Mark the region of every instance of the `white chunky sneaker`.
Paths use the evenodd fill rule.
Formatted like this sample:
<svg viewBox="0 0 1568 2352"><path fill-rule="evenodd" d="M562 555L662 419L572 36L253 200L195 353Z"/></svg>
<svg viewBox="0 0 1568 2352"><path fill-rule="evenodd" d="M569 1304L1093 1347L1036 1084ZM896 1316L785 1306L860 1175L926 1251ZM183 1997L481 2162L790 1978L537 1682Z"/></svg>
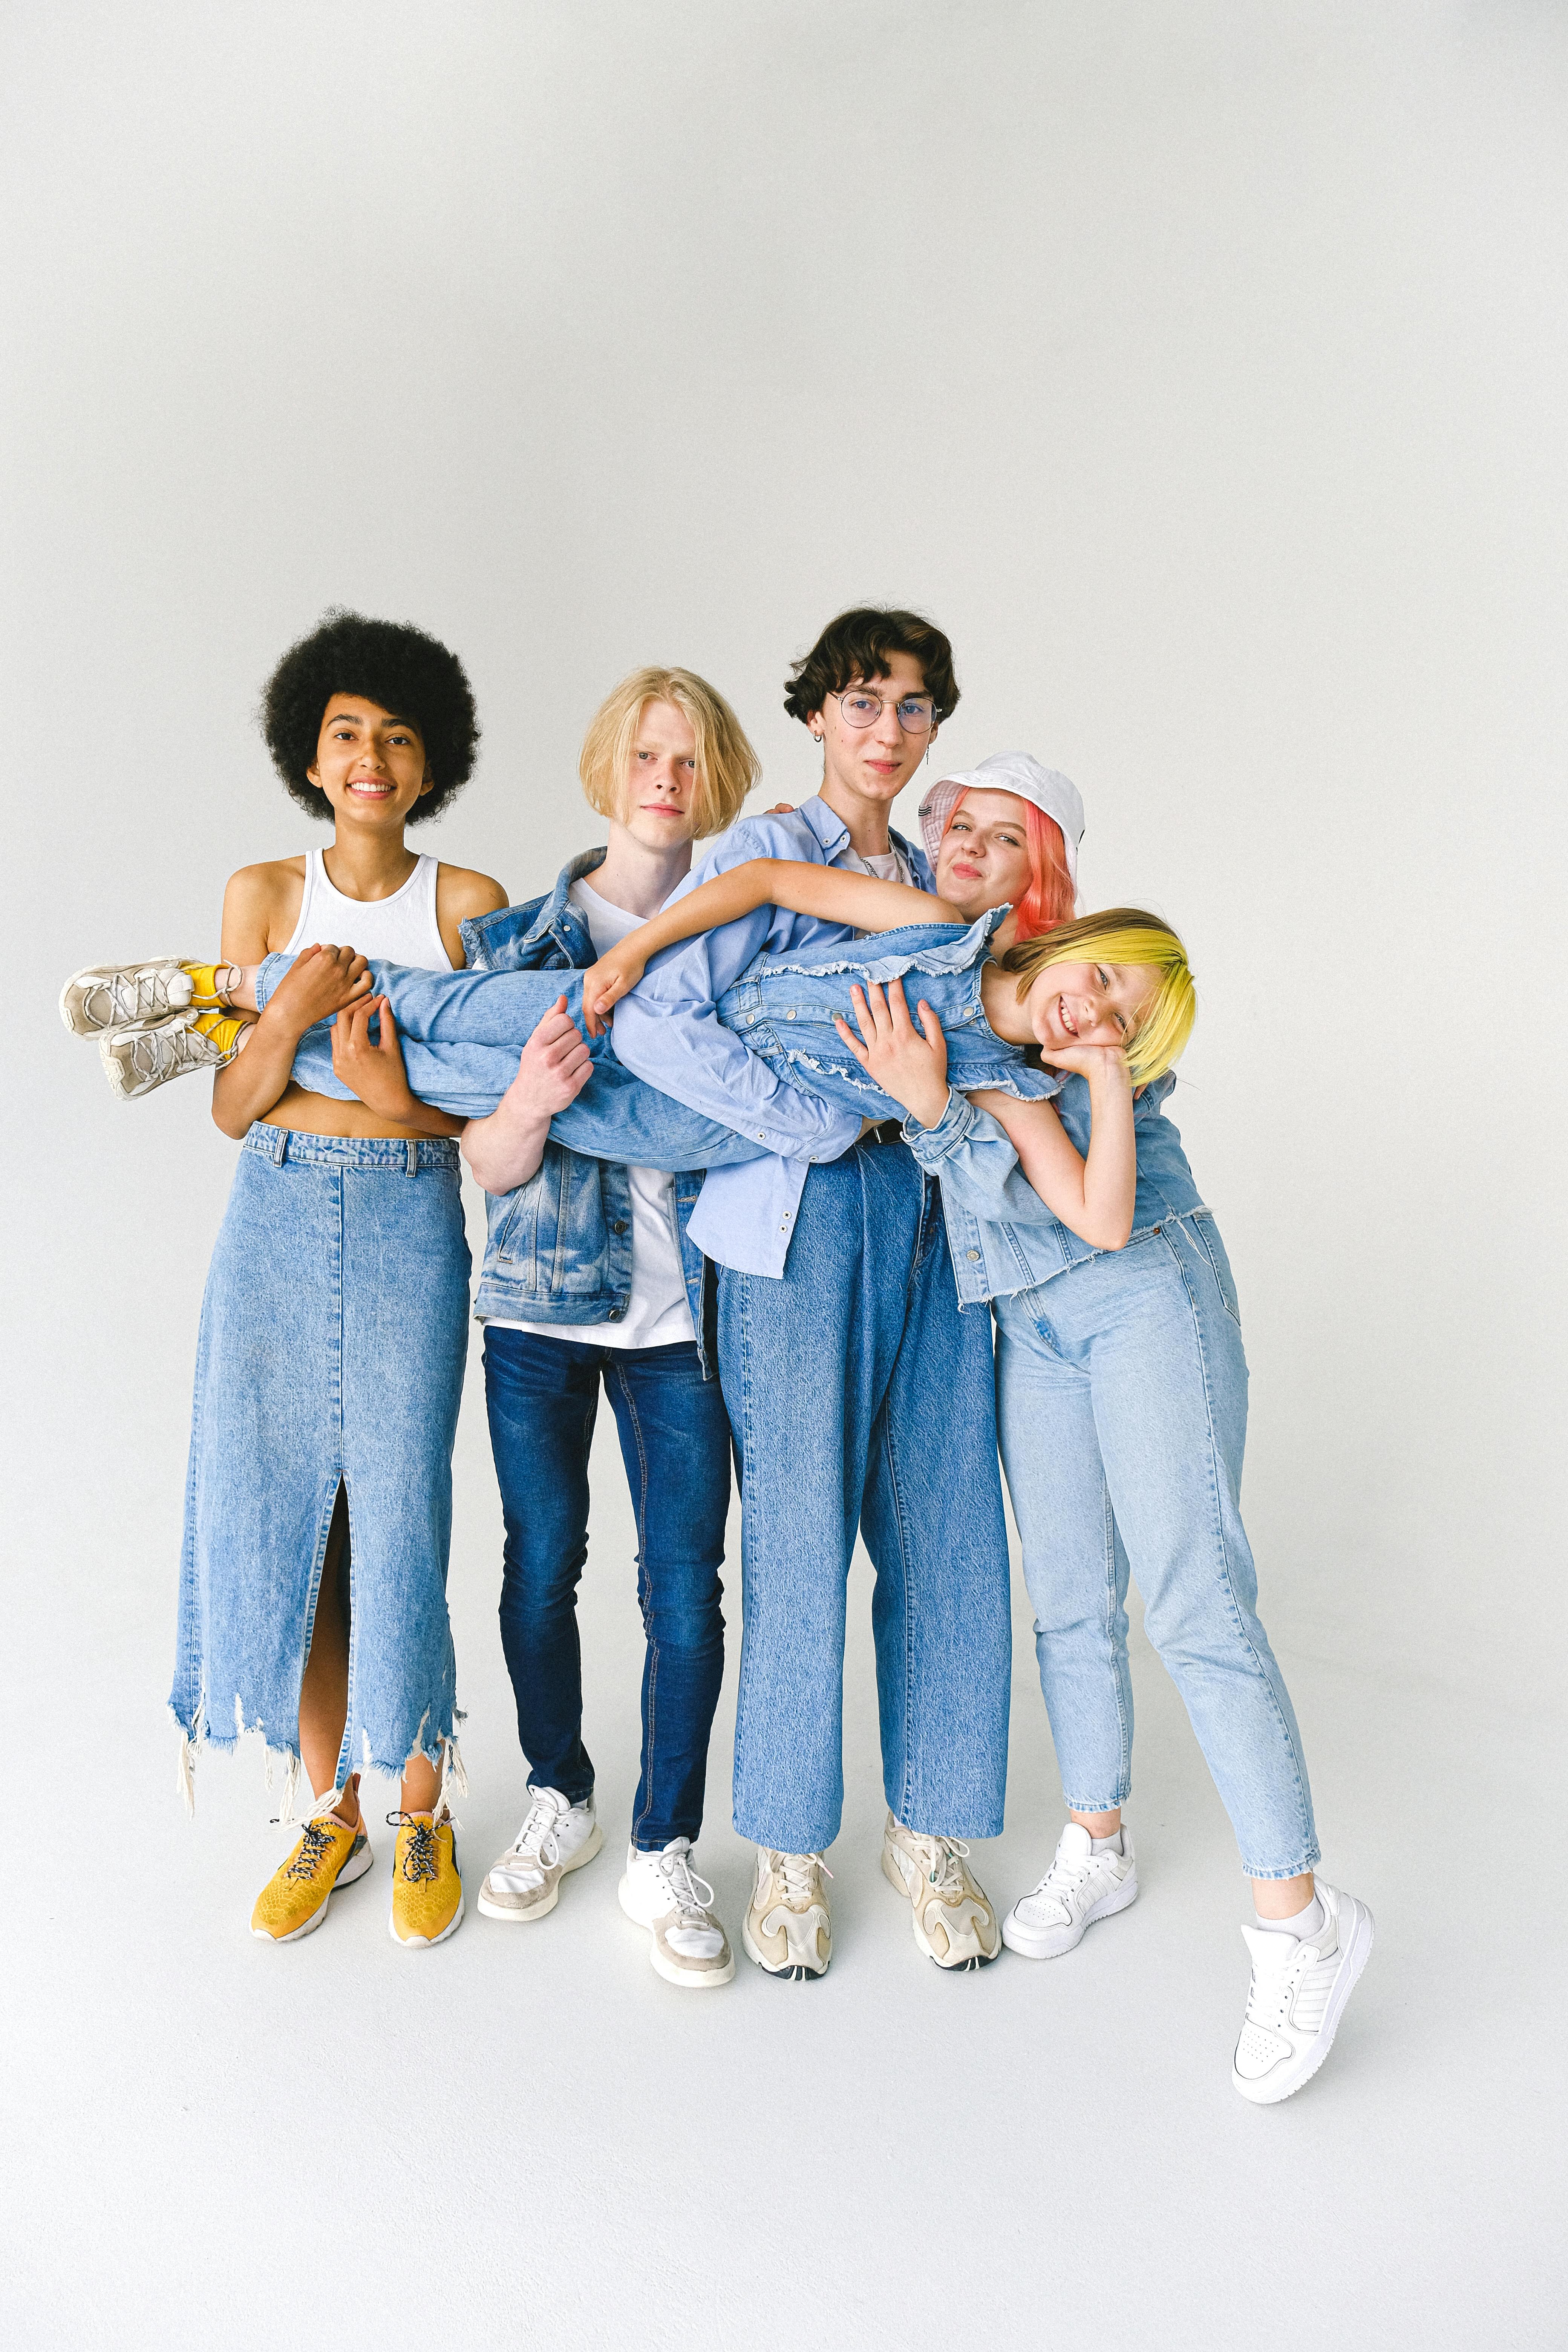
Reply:
<svg viewBox="0 0 1568 2352"><path fill-rule="evenodd" d="M542 1918L557 1906L562 1876L591 1861L602 1850L602 1832L595 1817L593 1796L574 1806L554 1789L533 1790L531 1805L513 1845L497 1860L482 1884L477 1906L483 1916L508 1923Z"/></svg>
<svg viewBox="0 0 1568 2352"><path fill-rule="evenodd" d="M991 1962L1001 1949L1001 1938L994 1909L967 1865L968 1846L959 1839L916 1833L900 1824L889 1811L880 1861L884 1875L910 1903L913 1932L918 1947L941 1968L972 1971Z"/></svg>
<svg viewBox="0 0 1568 2352"><path fill-rule="evenodd" d="M135 1099L178 1077L202 1071L216 1072L233 1059L246 1023L235 1017L189 1011L172 1014L159 1023L119 1029L100 1037L100 1058L112 1088L123 1099ZM197 1024L208 1023L215 1034Z"/></svg>
<svg viewBox="0 0 1568 2352"><path fill-rule="evenodd" d="M825 1975L832 1956L830 1911L824 1877L831 1877L820 1853L797 1854L759 1847L753 1886L742 1928L742 1945L749 1958L769 1974L794 1981L811 1981Z"/></svg>
<svg viewBox="0 0 1568 2352"><path fill-rule="evenodd" d="M59 996L60 1017L69 1033L83 1037L159 1020L191 1007L194 992L193 979L178 958L156 958L139 963L83 968L66 982Z"/></svg>
<svg viewBox="0 0 1568 2352"><path fill-rule="evenodd" d="M1093 1853L1093 1840L1080 1823L1068 1821L1049 1869L1033 1891L1019 1900L1003 1924L1002 1937L1011 1950L1034 1959L1058 1957L1075 1948L1089 1926L1125 1909L1136 1899L1139 1891L1132 1834L1124 1822L1121 1831L1123 1853Z"/></svg>
<svg viewBox="0 0 1568 2352"><path fill-rule="evenodd" d="M691 1842L680 1836L658 1851L640 1852L631 1845L617 1895L624 1915L650 1933L650 1958L653 1968L667 1981L683 1989L702 1990L729 1984L734 1976L734 1959L722 1927L712 1909L713 1888L691 1869Z"/></svg>
<svg viewBox="0 0 1568 2352"><path fill-rule="evenodd" d="M1252 1970L1245 2021L1233 2060L1233 2085L1245 2098L1257 2105L1278 2103L1294 2093L1314 2074L1328 2054L1346 2002L1365 1964L1374 1935L1372 1915L1363 1903L1318 1878L1315 1891L1326 1916L1321 1929L1300 1939L1277 1930L1243 1927L1242 1932L1251 1956Z"/></svg>

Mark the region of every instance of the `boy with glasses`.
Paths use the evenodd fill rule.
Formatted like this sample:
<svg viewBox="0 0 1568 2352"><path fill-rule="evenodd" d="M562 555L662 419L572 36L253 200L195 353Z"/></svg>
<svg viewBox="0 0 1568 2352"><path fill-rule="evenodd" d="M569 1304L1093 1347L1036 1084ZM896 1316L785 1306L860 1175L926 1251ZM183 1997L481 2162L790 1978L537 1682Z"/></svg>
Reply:
<svg viewBox="0 0 1568 2352"><path fill-rule="evenodd" d="M737 1098L755 1112L755 1132L778 1156L709 1172L689 1232L717 1265L721 1378L739 1447L742 1484L743 1632L735 1756L735 1826L760 1849L742 1938L748 1956L769 1973L805 1981L826 1972L832 1933L822 1851L837 1836L842 1809L842 1692L847 1580L858 1527L877 1570L872 1604L886 1800L882 1870L910 1904L916 1943L942 1968L972 1969L994 1958L1001 1944L995 1911L966 1866L964 1838L995 1836L1002 1827L1010 1662L1007 1553L995 1445L989 1318L960 1312L937 1187L893 1129L859 1137L854 1123L775 1078L714 1016L714 1003L757 954L826 945L844 934L832 925L767 908L670 952L616 1012L616 1050L626 1066L693 1108L734 1125ZM862 608L839 615L795 669L784 702L824 751L821 791L795 812L744 819L692 868L691 886L755 856L803 859L933 887L925 854L889 827L889 811L959 699L948 639L914 613ZM970 1500L961 1526L938 1507L955 1490Z"/></svg>

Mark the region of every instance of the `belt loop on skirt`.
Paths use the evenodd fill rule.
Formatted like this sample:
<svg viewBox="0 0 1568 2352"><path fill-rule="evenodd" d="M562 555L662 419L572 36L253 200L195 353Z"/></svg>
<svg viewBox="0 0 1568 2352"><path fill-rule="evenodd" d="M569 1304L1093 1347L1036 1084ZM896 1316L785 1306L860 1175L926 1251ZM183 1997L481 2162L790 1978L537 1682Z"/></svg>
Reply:
<svg viewBox="0 0 1568 2352"><path fill-rule="evenodd" d="M406 1173L411 1178L416 1176L418 1170L418 1144L416 1139L409 1138L406 1144Z"/></svg>
<svg viewBox="0 0 1568 2352"><path fill-rule="evenodd" d="M285 1160L290 1131L279 1127L271 1129L271 1138L267 1148L268 1154L275 1166L281 1166Z"/></svg>

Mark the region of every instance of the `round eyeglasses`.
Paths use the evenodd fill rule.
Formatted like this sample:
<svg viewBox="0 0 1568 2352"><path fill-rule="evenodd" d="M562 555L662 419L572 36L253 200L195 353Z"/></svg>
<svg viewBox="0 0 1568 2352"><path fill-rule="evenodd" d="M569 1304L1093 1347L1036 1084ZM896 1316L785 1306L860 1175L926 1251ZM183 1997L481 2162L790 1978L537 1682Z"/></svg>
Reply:
<svg viewBox="0 0 1568 2352"><path fill-rule="evenodd" d="M935 722L934 698L926 695L907 695L901 698L885 698L860 688L837 694L845 725L859 731L876 723L883 708L894 709L901 730L913 736L930 732Z"/></svg>

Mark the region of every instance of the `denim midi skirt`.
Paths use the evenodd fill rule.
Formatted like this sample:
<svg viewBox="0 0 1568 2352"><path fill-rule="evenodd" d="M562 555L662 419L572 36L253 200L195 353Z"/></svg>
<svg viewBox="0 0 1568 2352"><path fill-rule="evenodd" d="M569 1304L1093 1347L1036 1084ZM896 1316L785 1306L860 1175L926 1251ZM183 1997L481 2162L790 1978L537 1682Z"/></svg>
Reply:
<svg viewBox="0 0 1568 2352"><path fill-rule="evenodd" d="M455 1661L445 1595L451 1511L451 1457L466 1359L469 1268L455 1141L318 1138L257 1122L246 1137L205 1287L197 1353L172 1706L181 1735L181 1781L189 1798L191 1757L206 1741L224 1748L252 1730L295 1771L299 1759L299 1699L338 1486L345 1488L351 1542L351 1627L348 1713L336 1783L363 1766L396 1776L416 1750L439 1761L455 1726Z"/></svg>

